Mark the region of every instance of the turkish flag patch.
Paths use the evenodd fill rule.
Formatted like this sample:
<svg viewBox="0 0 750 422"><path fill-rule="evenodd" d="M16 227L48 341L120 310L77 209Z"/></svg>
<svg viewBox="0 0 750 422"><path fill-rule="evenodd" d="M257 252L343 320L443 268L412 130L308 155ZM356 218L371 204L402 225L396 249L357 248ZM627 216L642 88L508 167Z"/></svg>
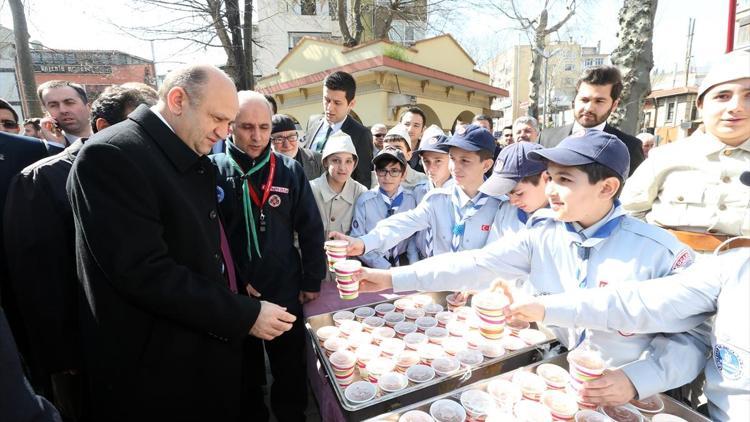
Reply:
<svg viewBox="0 0 750 422"><path fill-rule="evenodd" d="M489 231L490 229L490 225L482 225L481 227L481 231Z"/></svg>

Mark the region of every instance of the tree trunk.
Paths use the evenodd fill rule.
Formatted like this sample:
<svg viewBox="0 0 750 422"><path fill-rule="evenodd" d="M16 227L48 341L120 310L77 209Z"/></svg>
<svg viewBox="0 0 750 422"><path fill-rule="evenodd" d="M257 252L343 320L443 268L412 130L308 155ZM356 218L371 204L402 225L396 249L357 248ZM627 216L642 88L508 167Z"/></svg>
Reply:
<svg viewBox="0 0 750 422"><path fill-rule="evenodd" d="M235 81L237 81L238 77L237 73L238 67L232 46L233 45L227 32L224 22L221 7L222 2L219 0L206 0L210 13L211 21L227 57L227 62L225 68L226 73Z"/></svg>
<svg viewBox="0 0 750 422"><path fill-rule="evenodd" d="M243 34L243 39L244 61L245 59L244 67L247 77L247 83L248 81L247 89L254 90L254 68L252 46L253 32L252 19L253 13L252 4L252 0L244 0Z"/></svg>
<svg viewBox="0 0 750 422"><path fill-rule="evenodd" d="M529 81L529 100L528 115L538 119L539 113L539 103L540 97L539 92L541 84L540 80L543 57L542 55L546 47L546 43L548 15L546 9L543 9L539 16L537 25L534 29L534 43L532 46L532 60Z"/></svg>
<svg viewBox="0 0 750 422"><path fill-rule="evenodd" d="M236 67L236 72L235 83L238 90L248 90L247 74L245 67L245 61L239 12L239 5L238 0L225 0L228 27L230 28L232 53Z"/></svg>
<svg viewBox="0 0 750 422"><path fill-rule="evenodd" d="M653 67L653 46L652 42L655 16L658 0L625 0L619 14L619 46L611 53L612 61L622 72L624 86L617 109L610 116L609 123L626 133L631 134L638 133L640 126L642 100L651 91L650 78L650 72Z"/></svg>
<svg viewBox="0 0 750 422"><path fill-rule="evenodd" d="M9 0L13 22L16 53L16 62L20 71L20 75L22 87L22 102L25 106L23 106L25 117L41 117L43 113L41 105L36 93L37 87L34 74L29 45L29 37L26 19L24 11L22 0Z"/></svg>

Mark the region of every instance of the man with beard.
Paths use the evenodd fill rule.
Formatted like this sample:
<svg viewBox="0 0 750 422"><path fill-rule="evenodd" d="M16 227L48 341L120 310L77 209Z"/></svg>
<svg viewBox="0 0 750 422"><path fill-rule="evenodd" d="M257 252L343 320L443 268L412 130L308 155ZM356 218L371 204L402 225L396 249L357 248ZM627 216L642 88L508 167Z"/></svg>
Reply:
<svg viewBox="0 0 750 422"><path fill-rule="evenodd" d="M610 114L619 105L619 97L623 89L622 78L619 70L612 66L602 66L591 68L586 70L576 84L577 93L573 103L575 122L565 126L548 129L542 132L539 138L539 143L546 148L554 147L563 139L572 134L592 129L599 130L615 135L626 145L630 155L630 165L629 174L632 174L644 159L641 141L633 136L623 133L606 122Z"/></svg>
<svg viewBox="0 0 750 422"><path fill-rule="evenodd" d="M90 110L88 105L86 92L81 85L67 81L59 80L53 80L41 84L37 90L37 95L48 114L40 122L43 137L51 156L56 154L80 138L87 138L91 136L91 127L89 119Z"/></svg>

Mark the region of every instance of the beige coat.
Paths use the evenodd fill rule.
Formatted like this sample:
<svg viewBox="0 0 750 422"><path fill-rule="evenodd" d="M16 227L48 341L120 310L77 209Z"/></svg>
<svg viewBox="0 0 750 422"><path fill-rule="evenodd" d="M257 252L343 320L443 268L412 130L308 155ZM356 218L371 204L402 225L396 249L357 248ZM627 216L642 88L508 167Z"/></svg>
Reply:
<svg viewBox="0 0 750 422"><path fill-rule="evenodd" d="M326 235L332 231L336 231L349 234L354 209L354 205L359 195L368 189L358 182L351 178L348 179L341 193L337 193L332 190L329 185L326 178L326 172L324 174L310 182L314 197L323 221L324 231Z"/></svg>

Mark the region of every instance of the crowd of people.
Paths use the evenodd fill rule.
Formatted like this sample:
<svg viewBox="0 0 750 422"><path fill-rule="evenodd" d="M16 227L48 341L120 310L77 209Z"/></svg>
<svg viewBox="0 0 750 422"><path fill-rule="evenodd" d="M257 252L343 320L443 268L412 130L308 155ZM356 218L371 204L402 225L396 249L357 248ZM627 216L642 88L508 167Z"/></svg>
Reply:
<svg viewBox="0 0 750 422"><path fill-rule="evenodd" d="M323 79L321 116L311 116L305 129L268 96L254 91L238 91L225 73L210 65L187 65L169 73L158 91L139 83L109 87L90 104L83 86L67 81L46 81L37 91L47 115L21 122L10 104L0 100L0 162L3 209L0 273L0 420L130 421L135 420L256 420L303 421L308 403L305 319L335 286L329 277L323 245L326 239L348 240L347 254L362 262L364 269L356 276L362 292L465 291L490 288L497 277L514 303L510 311L521 320L545 320L567 350L586 342L601 348L612 367L581 392L588 403L616 404L692 384L705 367L710 416L718 421L750 418L749 339L727 327L747 322L748 270L750 222L750 54L737 52L723 56L697 90L703 125L686 139L656 147L653 134L627 135L606 122L620 100L623 79L615 66L587 68L577 83L572 125L542 129L535 118L526 115L496 131L489 116L478 115L470 122L457 121L447 134L417 107L405 107L393 128L379 122L367 128L350 114L356 103L356 79L344 71L331 72ZM700 394L686 389L672 393L698 402ZM263 398L269 383L270 410ZM330 305L343 310L347 301Z"/></svg>

